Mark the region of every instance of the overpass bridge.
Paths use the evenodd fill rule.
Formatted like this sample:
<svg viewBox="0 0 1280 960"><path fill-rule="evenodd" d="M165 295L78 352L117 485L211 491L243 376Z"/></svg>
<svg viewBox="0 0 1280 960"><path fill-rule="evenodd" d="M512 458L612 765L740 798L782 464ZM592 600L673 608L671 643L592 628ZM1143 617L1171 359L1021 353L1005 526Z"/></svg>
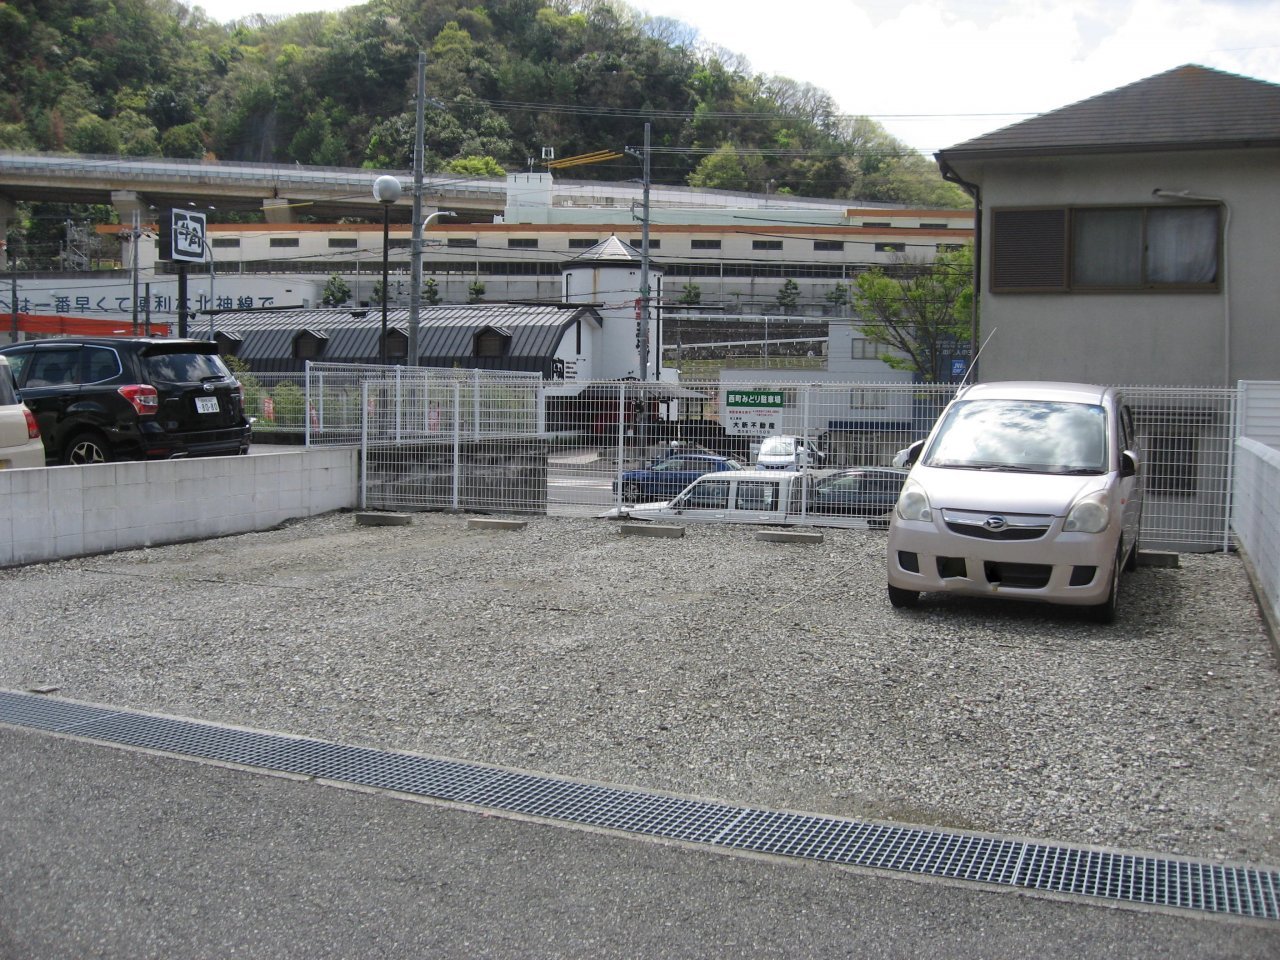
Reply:
<svg viewBox="0 0 1280 960"><path fill-rule="evenodd" d="M288 223L305 214L330 222L342 217L382 218L382 204L372 196L372 182L383 173L399 177L406 189L391 211L392 220L407 221L412 214L412 176L398 171L194 160L103 157L69 154L0 152L0 237L13 215L13 204L20 201L103 204L115 205L126 223L134 212L193 206L245 212L261 210L269 223ZM424 179L424 209L456 210L462 220L490 221L503 212L508 197L505 179L432 174Z"/></svg>

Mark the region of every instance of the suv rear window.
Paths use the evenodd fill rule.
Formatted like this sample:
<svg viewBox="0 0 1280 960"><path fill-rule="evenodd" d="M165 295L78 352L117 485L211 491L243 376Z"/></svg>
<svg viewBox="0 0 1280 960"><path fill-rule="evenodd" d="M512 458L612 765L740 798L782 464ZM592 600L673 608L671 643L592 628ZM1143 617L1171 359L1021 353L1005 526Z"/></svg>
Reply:
<svg viewBox="0 0 1280 960"><path fill-rule="evenodd" d="M144 356L143 361L148 380L173 383L197 383L212 379L230 379L231 375L217 354L182 352L180 353L151 353Z"/></svg>

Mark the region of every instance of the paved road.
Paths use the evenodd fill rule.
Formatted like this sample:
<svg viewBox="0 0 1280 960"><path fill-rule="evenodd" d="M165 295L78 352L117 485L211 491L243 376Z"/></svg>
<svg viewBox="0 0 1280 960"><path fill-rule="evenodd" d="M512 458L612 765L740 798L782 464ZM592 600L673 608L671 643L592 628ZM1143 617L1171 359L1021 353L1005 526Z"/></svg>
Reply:
<svg viewBox="0 0 1280 960"><path fill-rule="evenodd" d="M58 958L289 957L609 958L613 957L1106 958L1272 958L1280 954L1280 924L1125 909L753 856L729 854L514 819L64 739L0 726L0 959Z"/></svg>

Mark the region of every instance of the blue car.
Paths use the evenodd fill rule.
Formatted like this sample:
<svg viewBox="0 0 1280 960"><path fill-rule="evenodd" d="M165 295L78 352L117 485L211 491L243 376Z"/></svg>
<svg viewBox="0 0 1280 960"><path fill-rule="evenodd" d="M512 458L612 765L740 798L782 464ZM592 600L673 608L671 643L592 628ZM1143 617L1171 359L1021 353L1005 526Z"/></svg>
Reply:
<svg viewBox="0 0 1280 960"><path fill-rule="evenodd" d="M655 461L646 468L622 472L620 479L623 501L630 504L671 499L700 476L713 472L744 469L738 461L720 455L705 453L682 452L669 455ZM619 479L615 479L613 488L616 494L618 489Z"/></svg>

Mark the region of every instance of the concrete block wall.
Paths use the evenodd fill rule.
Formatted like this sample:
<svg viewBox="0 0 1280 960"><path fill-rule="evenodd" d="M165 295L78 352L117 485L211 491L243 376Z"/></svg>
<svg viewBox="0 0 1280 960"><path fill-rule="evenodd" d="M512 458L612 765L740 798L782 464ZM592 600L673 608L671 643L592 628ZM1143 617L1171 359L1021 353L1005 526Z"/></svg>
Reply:
<svg viewBox="0 0 1280 960"><path fill-rule="evenodd" d="M286 448L259 455L0 471L0 567L31 563L268 529L284 521L357 506L359 450L350 446L325 448Z"/></svg>

